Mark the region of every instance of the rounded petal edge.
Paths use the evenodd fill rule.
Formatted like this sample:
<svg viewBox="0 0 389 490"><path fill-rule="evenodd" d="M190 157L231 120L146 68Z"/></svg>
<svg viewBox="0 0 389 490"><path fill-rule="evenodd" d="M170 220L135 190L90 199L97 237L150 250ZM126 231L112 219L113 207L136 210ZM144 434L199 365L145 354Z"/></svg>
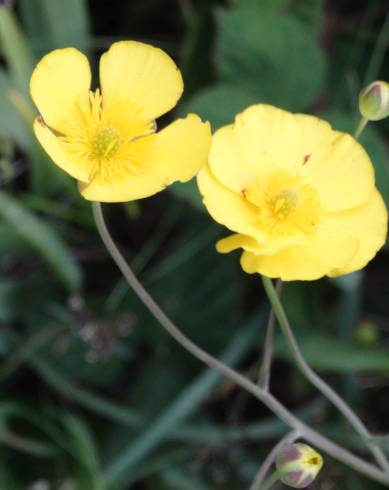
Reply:
<svg viewBox="0 0 389 490"><path fill-rule="evenodd" d="M80 117L80 109L87 110L89 106L89 92L91 81L91 73L88 60L84 54L74 48L56 49L44 56L33 71L30 81L30 90L31 96L46 124L57 131L66 132L67 121Z"/></svg>
<svg viewBox="0 0 389 490"><path fill-rule="evenodd" d="M288 247L272 255L256 255L247 251L243 252L241 259L241 266L244 272L251 274L256 273L275 279L279 278L285 281L290 281L305 280L307 281L320 279L328 273L328 267L324 264L314 255L309 253L301 247Z"/></svg>
<svg viewBox="0 0 389 490"><path fill-rule="evenodd" d="M255 253L257 251L258 245L256 241L252 238L248 236L240 234L234 234L220 240L216 244L216 250L220 253L225 254L240 248L242 248L245 250L250 251Z"/></svg>
<svg viewBox="0 0 389 490"><path fill-rule="evenodd" d="M131 176L127 178L115 179L108 182L100 183L98 176L89 183L79 182L78 187L81 194L86 200L98 202L109 202L113 203L133 201L149 197L165 189L165 186L161 180L142 175L140 176Z"/></svg>
<svg viewBox="0 0 389 490"><path fill-rule="evenodd" d="M373 259L386 242L388 225L388 213L382 197L378 190L374 189L368 202L358 208L343 212L335 215L333 219L340 223L343 227L347 227L349 233L353 235L359 242L358 250L352 259L345 267L339 268L335 268L330 271L329 276L333 277L350 273L363 268Z"/></svg>
<svg viewBox="0 0 389 490"><path fill-rule="evenodd" d="M135 41L121 41L111 45L108 51L103 54L100 60L100 80L103 98L107 103L113 99L131 102L140 108L141 116L145 120L150 121L169 111L176 105L183 92L183 81L181 73L172 58L161 49L147 44Z"/></svg>

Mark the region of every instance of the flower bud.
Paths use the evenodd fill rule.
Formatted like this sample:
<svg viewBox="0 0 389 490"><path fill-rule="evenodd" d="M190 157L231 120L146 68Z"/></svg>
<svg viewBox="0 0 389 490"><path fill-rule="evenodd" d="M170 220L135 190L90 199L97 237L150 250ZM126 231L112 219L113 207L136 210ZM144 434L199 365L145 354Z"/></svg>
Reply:
<svg viewBox="0 0 389 490"><path fill-rule="evenodd" d="M374 81L361 91L359 97L359 108L362 115L364 117L368 120L375 121L383 119L389 116L389 83L382 81Z"/></svg>
<svg viewBox="0 0 389 490"><path fill-rule="evenodd" d="M284 484L294 488L305 488L312 483L318 474L323 464L323 460L320 454L319 454L308 445L300 443L296 443L294 444L285 446L279 453L276 459L276 465L279 478Z"/></svg>

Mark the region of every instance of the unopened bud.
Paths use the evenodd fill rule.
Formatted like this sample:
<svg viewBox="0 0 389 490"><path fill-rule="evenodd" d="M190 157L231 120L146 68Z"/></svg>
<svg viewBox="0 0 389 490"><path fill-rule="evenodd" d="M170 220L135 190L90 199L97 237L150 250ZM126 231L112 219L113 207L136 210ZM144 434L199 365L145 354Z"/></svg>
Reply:
<svg viewBox="0 0 389 490"><path fill-rule="evenodd" d="M308 445L300 443L296 443L294 444L288 445L281 449L276 459L276 465L279 478L284 484L294 488L305 488L313 482L318 474L323 464L323 460L320 454L319 454Z"/></svg>
<svg viewBox="0 0 389 490"><path fill-rule="evenodd" d="M362 90L359 96L359 108L362 115L364 117L368 120L375 121L383 119L389 116L389 83L382 81L375 81Z"/></svg>

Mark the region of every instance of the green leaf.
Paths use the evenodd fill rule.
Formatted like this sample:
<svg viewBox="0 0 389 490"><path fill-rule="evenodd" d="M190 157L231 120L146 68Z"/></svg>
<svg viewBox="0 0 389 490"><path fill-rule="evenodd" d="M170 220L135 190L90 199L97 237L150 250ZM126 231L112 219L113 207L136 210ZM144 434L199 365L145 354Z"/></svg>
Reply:
<svg viewBox="0 0 389 490"><path fill-rule="evenodd" d="M283 14L260 13L257 9L246 8L233 11L220 10L217 15L219 35L215 57L221 79L225 82L237 84L261 98L261 102L271 103L292 110L303 110L310 106L318 96L323 86L326 68L324 56L317 44L312 30L291 15Z"/></svg>
<svg viewBox="0 0 389 490"><path fill-rule="evenodd" d="M69 444L74 462L76 475L76 490L84 490L87 488L92 488L95 490L104 490L105 486L102 477L98 460L96 448L89 430L85 424L78 418L69 415L63 420L69 434Z"/></svg>
<svg viewBox="0 0 389 490"><path fill-rule="evenodd" d="M19 236L25 240L37 251L43 256L59 279L72 291L79 290L81 285L81 273L80 269L58 235L51 227L28 211L25 207L21 206L18 201L4 192L0 192L0 216L6 223L10 225Z"/></svg>
<svg viewBox="0 0 389 490"><path fill-rule="evenodd" d="M19 481L19 475L13 474L11 465L9 463L8 458L3 457L3 453L1 451L0 456L0 488L10 490L22 490L22 486Z"/></svg>
<svg viewBox="0 0 389 490"><path fill-rule="evenodd" d="M273 11L287 8L288 4L290 0L233 0L236 7L245 7L258 9L259 12Z"/></svg>
<svg viewBox="0 0 389 490"><path fill-rule="evenodd" d="M205 211L205 208L202 202L202 199L197 187L196 179L194 179L187 183L176 183L169 187L169 191L176 195L177 197L182 199L190 203L193 207L202 211Z"/></svg>
<svg viewBox="0 0 389 490"><path fill-rule="evenodd" d="M290 6L290 11L309 26L316 30L320 29L323 16L324 2L323 0L300 0L296 2L291 1L289 4Z"/></svg>
<svg viewBox="0 0 389 490"><path fill-rule="evenodd" d="M40 56L50 50L72 46L86 52L89 46L89 25L87 5L86 0L33 0L20 0L20 5L21 13L25 27L37 55Z"/></svg>
<svg viewBox="0 0 389 490"><path fill-rule="evenodd" d="M0 118L0 132L20 146L28 155L31 163L29 176L32 186L32 190L37 193L43 193L52 188L54 184L62 183L66 174L58 169L51 163L41 147L38 144L32 129L32 121L35 115L35 112L30 102L22 92L16 88L10 77L4 70L0 68L0 112L2 116ZM18 162L14 165L25 165L24 162Z"/></svg>
<svg viewBox="0 0 389 490"><path fill-rule="evenodd" d="M357 373L362 372L389 373L389 357L387 352L374 349L369 349L320 334L317 335L305 333L299 337L299 344L306 360L313 368L323 372L340 373ZM291 359L288 348L279 340L276 350L278 356L285 358Z"/></svg>
<svg viewBox="0 0 389 490"><path fill-rule="evenodd" d="M209 47L213 40L214 34L214 25L212 13L211 4L205 3L196 7L183 3L185 25L184 37L181 44L179 65L185 82L185 90L183 96L186 97L194 92L198 87L206 85L212 80L213 66L211 55Z"/></svg>
<svg viewBox="0 0 389 490"><path fill-rule="evenodd" d="M259 89L250 91L247 87L237 84L230 84L220 83L205 89L196 94L183 108L182 113L193 112L199 114L205 120L209 120L214 130L224 125L232 123L236 114L240 112L250 105L254 103L262 102L265 96L260 97L258 93Z"/></svg>
<svg viewBox="0 0 389 490"><path fill-rule="evenodd" d="M123 408L105 399L100 397L89 391L83 386L79 386L68 379L57 370L55 366L47 362L40 358L36 357L29 362L38 375L42 377L43 381L64 396L78 403L85 408L123 425L129 427L137 427L142 423L143 419L129 407Z"/></svg>
<svg viewBox="0 0 389 490"><path fill-rule="evenodd" d="M17 285L16 281L9 280L1 278L0 283L0 322L8 322L14 320L15 311L18 307L17 300L16 302L15 294L17 290Z"/></svg>
<svg viewBox="0 0 389 490"><path fill-rule="evenodd" d="M11 75L19 90L24 94L28 93L29 80L35 63L34 57L27 39L24 34L13 11L4 5L0 5L0 40L2 53L6 61Z"/></svg>
<svg viewBox="0 0 389 490"><path fill-rule="evenodd" d="M28 130L25 123L18 113L16 112L14 107L11 103L10 97L15 92L15 88L12 83L8 75L4 70L0 68L0 110L1 114L0 121L0 131L12 139L21 146L24 150L29 151L31 147L32 138L31 131Z"/></svg>
<svg viewBox="0 0 389 490"><path fill-rule="evenodd" d="M323 14L323 0L300 0L296 1L292 0L234 0L235 7L247 7L253 9L257 9L262 15L267 12L273 12L275 13L283 11L294 15L311 27L317 29L320 27Z"/></svg>

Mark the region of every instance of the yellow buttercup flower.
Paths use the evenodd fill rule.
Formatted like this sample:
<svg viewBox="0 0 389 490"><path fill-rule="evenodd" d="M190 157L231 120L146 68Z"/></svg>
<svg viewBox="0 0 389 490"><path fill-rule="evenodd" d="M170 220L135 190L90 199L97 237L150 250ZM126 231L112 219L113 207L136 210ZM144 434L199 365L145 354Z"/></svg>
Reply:
<svg viewBox="0 0 389 490"><path fill-rule="evenodd" d="M213 137L208 166L201 170L198 176L198 184L211 217L236 233L217 242L217 250L223 254L242 247L241 265L244 271L286 280L314 280L326 275L333 276L345 274L364 267L384 244L387 231L387 212L381 196L375 187L373 166L363 147L351 135L333 130L327 122L310 115L295 114L267 105L253 105L237 116L234 124L219 129Z"/></svg>
<svg viewBox="0 0 389 490"><path fill-rule="evenodd" d="M31 95L41 115L34 122L35 134L43 147L54 162L61 168L79 181L79 189L84 198L89 200L111 202L128 201L153 195L175 181L185 182L192 178L206 162L211 138L209 123L203 123L198 116L192 114L183 119L178 119L157 134L155 120L175 106L183 91L183 82L180 72L170 57L160 49L135 41L122 41L114 44L100 59L100 79L101 91L90 92L91 72L87 58L78 50L70 48L56 50L43 57L32 74L30 85Z"/></svg>

